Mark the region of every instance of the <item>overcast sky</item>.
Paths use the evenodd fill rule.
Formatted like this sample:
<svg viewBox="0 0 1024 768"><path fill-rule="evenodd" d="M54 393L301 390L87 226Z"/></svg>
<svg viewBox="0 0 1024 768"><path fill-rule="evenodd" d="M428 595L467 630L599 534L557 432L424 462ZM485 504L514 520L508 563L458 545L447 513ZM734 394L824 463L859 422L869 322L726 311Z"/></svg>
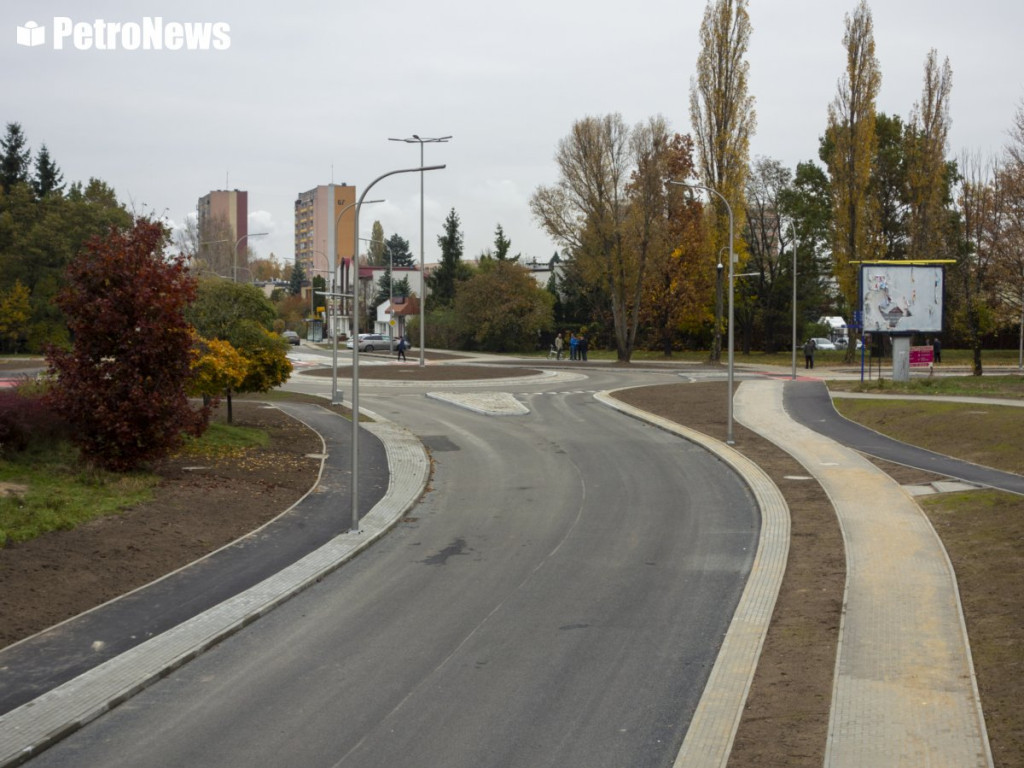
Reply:
<svg viewBox="0 0 1024 768"><path fill-rule="evenodd" d="M502 225L515 253L547 261L557 248L533 220L527 203L536 186L556 181L555 148L578 118L619 112L630 125L661 113L676 132L689 133L689 86L698 53L698 31L705 8L704 0L519 0L495 4L485 0L284 2L4 0L0 7L0 122L20 122L34 151L44 142L68 181L102 178L136 211L156 213L177 226L194 213L197 199L212 189L235 188L249 191L250 231L271 233L249 243L257 255L293 259L293 204L299 192L333 181L363 188L385 172L419 166L419 145L389 142L388 138L454 136L448 144L426 145L425 163L448 165L426 175L425 251L428 264L438 258L437 238L449 209L460 215L467 259L492 246L496 224ZM1024 6L1002 0L890 0L871 3L882 81L878 110L906 118L921 94L924 59L932 47L953 66L951 155L999 153L1024 92ZM855 8L854 0L777 0L751 3L750 92L756 98L757 126L750 153L786 164L815 159L830 102L845 66L844 16ZM94 21L142 25L146 16L170 22L218 24L220 50L98 50ZM368 237L373 220L410 241L414 255L420 252L420 177L411 173L383 179L368 195L387 202L364 208L360 235ZM31 21L45 29L45 45L18 46L17 29ZM54 48L59 17L81 25L80 51L70 35ZM132 46L130 33L121 31L115 43Z"/></svg>

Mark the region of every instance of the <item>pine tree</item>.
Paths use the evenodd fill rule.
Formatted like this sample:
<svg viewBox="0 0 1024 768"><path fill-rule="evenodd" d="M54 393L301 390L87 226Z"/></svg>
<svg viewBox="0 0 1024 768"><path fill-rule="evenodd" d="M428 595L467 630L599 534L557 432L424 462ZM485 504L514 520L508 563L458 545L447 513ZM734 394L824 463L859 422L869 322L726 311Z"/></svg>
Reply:
<svg viewBox="0 0 1024 768"><path fill-rule="evenodd" d="M294 296L300 294L306 278L301 262L297 260L291 274L289 289L290 294Z"/></svg>
<svg viewBox="0 0 1024 768"><path fill-rule="evenodd" d="M52 193L60 195L64 189L64 182L63 175L58 166L52 160L45 144L43 144L37 155L35 165L35 175L31 182L38 198L42 198Z"/></svg>
<svg viewBox="0 0 1024 768"><path fill-rule="evenodd" d="M0 139L0 148L3 152L0 156L0 180L4 193L8 193L15 184L29 182L31 161L31 152L19 123L12 122L7 124L7 132L3 139Z"/></svg>
<svg viewBox="0 0 1024 768"><path fill-rule="evenodd" d="M461 220L453 207L444 223L444 234L438 237L438 244L441 249L441 261L439 266L430 277L431 289L431 296L434 306L449 307L454 304L456 285L460 271L461 260L463 252L463 236L459 228Z"/></svg>

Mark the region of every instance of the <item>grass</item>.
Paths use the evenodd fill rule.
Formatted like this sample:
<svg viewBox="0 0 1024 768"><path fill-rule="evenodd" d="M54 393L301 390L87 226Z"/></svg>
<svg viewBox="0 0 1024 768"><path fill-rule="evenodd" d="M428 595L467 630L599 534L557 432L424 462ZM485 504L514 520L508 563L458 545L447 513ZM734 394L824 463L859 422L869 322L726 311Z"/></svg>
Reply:
<svg viewBox="0 0 1024 768"><path fill-rule="evenodd" d="M968 376L937 376L912 378L907 382L896 382L885 378L866 381L832 380L827 383L832 391L842 391L884 394L937 395L948 396L970 396L1015 399L1024 399L1024 377L1012 375L987 375L982 377Z"/></svg>
<svg viewBox="0 0 1024 768"><path fill-rule="evenodd" d="M79 460L77 450L68 443L61 442L50 445L31 446L29 450L0 459L0 483L10 491L0 497L0 548L14 542L25 541L54 530L68 530L99 517L115 514L151 498L152 490L160 481L160 477L150 472L112 473L84 464ZM201 439L189 439L182 451L191 456L216 458L242 454L248 447L265 446L269 440L268 434L263 430L213 423Z"/></svg>
<svg viewBox="0 0 1024 768"><path fill-rule="evenodd" d="M875 399L850 399L838 398L834 402L838 411L847 418L896 439L947 455L1014 473L1024 473L1024 454L1021 450L1020 437L1024 432L1024 407L989 405L967 405L960 403Z"/></svg>

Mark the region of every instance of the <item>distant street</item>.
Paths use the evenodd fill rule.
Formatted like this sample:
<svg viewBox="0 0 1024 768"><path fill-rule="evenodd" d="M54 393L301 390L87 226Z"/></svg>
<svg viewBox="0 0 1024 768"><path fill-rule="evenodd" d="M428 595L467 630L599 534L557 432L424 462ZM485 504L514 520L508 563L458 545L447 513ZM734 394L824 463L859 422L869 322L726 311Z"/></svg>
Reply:
<svg viewBox="0 0 1024 768"><path fill-rule="evenodd" d="M593 400L593 390L675 379L667 374L626 374L592 369L585 378L481 385L471 391L504 389L529 408L527 416L489 416L425 397L425 390L464 389L458 385L391 386L364 382L361 405L412 430L431 451L436 473L421 503L387 537L323 581L29 763L33 766L417 766L671 766L744 584L756 547L759 519L750 493L722 464L683 440L612 411ZM290 386L316 392L330 391L330 378Z"/></svg>

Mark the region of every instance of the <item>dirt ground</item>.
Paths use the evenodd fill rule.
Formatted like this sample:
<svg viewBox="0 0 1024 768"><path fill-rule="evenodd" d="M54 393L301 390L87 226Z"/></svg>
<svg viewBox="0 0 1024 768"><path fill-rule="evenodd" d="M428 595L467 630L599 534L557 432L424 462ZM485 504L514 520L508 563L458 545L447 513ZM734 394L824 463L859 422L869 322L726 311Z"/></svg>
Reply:
<svg viewBox="0 0 1024 768"><path fill-rule="evenodd" d="M281 513L314 483L318 464L306 455L321 450L318 437L277 410L252 402L235 400L235 422L268 429L272 443L244 457L203 463L203 470L190 469L195 459L171 459L155 468L164 479L153 500L116 516L0 550L0 645L6 645L143 584L233 540ZM733 768L771 765L819 766L823 763L845 576L842 539L833 510L824 492L795 461L740 425L734 425L736 448L761 466L779 487L789 504L792 521L791 547L785 577L728 764ZM626 390L621 399L720 439L725 439L726 415L721 383L669 385ZM464 366L411 366L365 367L380 377L417 379L505 377L535 373L534 369ZM935 476L894 465L883 466L901 483L923 483ZM1020 674L1002 685L1016 694Z"/></svg>

